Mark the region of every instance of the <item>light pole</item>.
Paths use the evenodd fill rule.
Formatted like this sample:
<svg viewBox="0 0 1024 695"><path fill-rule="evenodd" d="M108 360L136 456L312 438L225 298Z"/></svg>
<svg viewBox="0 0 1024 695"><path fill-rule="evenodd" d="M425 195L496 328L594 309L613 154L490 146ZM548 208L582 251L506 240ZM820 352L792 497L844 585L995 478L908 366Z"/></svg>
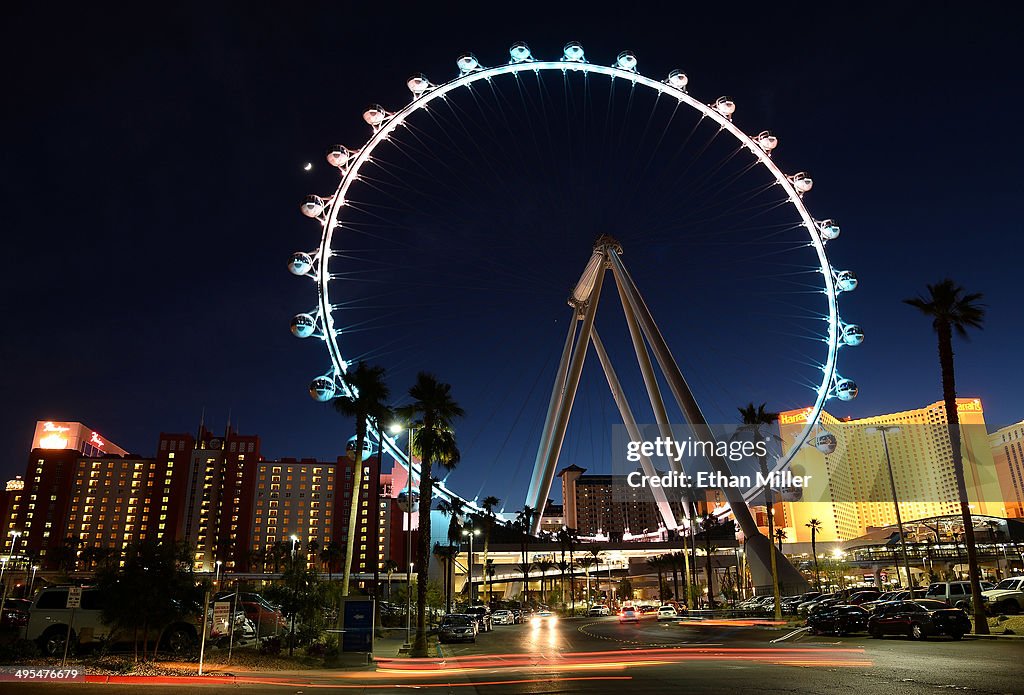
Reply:
<svg viewBox="0 0 1024 695"><path fill-rule="evenodd" d="M296 544L299 538L293 534L289 537L292 543L291 550L291 568L294 574L293 587L293 601L290 624L289 647L289 656L293 655L293 651L295 640L295 616L298 608L297 604L298 600L297 596L298 592L298 574L296 570Z"/></svg>
<svg viewBox="0 0 1024 695"><path fill-rule="evenodd" d="M407 484L405 511L406 517L406 538L407 582L406 586L407 600L407 633L406 646L411 645L411 610L412 576L413 567L412 556L412 514L413 510L412 485L412 427L408 426L408 437L407 445L408 449ZM389 427L392 434L397 435L407 428L396 422Z"/></svg>
<svg viewBox="0 0 1024 695"><path fill-rule="evenodd" d="M215 569L215 583L219 591L220 583L220 574L222 562L223 561L217 560L215 562L216 571Z"/></svg>
<svg viewBox="0 0 1024 695"><path fill-rule="evenodd" d="M887 433L900 433L900 427L893 425L878 425L864 429L867 434L881 434L888 472L891 490L900 539L901 552L907 580L906 588L911 589L913 585L906 547L905 535L899 508L896 489L887 440Z"/></svg>
<svg viewBox="0 0 1024 695"><path fill-rule="evenodd" d="M462 529L462 536L468 536L469 540L469 554L467 566L467 574L469 585L469 602L470 606L474 605L473 565L473 538L480 535L480 529Z"/></svg>
<svg viewBox="0 0 1024 695"><path fill-rule="evenodd" d="M0 599L0 612L5 607L7 595L7 582L3 578L4 573L9 557L0 559L0 581L3 585L2 592L2 599Z"/></svg>
<svg viewBox="0 0 1024 695"><path fill-rule="evenodd" d="M34 583L38 567L37 565L32 565L32 571L31 580L28 589L28 593L27 597L30 598L32 595L34 587Z"/></svg>

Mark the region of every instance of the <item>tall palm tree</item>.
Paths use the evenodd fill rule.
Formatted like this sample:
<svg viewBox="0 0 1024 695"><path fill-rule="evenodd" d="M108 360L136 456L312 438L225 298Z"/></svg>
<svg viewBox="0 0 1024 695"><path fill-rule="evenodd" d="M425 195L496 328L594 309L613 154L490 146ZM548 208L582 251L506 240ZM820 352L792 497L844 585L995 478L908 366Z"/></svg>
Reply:
<svg viewBox="0 0 1024 695"><path fill-rule="evenodd" d="M455 498L439 502L437 508L444 515L449 516L449 524L447 532L449 560L445 582L447 588L446 595L446 611L450 613L454 586L454 567L461 541L461 517L464 504L461 500Z"/></svg>
<svg viewBox="0 0 1024 695"><path fill-rule="evenodd" d="M818 563L818 559L816 551L816 533L822 529L822 522L816 518L812 518L804 525L811 529L811 534L812 554L814 563L815 581L817 590L820 592L821 588Z"/></svg>
<svg viewBox="0 0 1024 695"><path fill-rule="evenodd" d="M419 537L416 561L417 577L417 631L410 655L420 657L427 657L426 613L430 549L430 515L433 486L431 473L434 463L450 471L459 463L460 455L453 428L454 420L464 415L464 411L452 397L450 384L440 382L431 373L419 372L416 383L408 390L413 403L400 410L402 417L414 426L413 447L420 455L419 507Z"/></svg>
<svg viewBox="0 0 1024 695"><path fill-rule="evenodd" d="M492 585L493 579L496 573L496 570L493 559L487 559L484 564L484 571L487 582L487 589L488 603L492 603Z"/></svg>
<svg viewBox="0 0 1024 695"><path fill-rule="evenodd" d="M980 588L980 572L974 531L966 485L961 446L961 435L956 400L956 390L953 346L953 333L964 339L968 338L967 328L981 329L986 312L980 301L984 296L980 293L968 293L951 279L947 278L934 285L927 285L927 295L903 300L907 304L914 307L930 318L938 339L938 350L944 403L953 460L953 469L961 511L972 592L976 634L988 634L989 630Z"/></svg>
<svg viewBox="0 0 1024 695"><path fill-rule="evenodd" d="M484 510L483 526L484 536L484 543L482 563L486 568L488 561L489 543L491 534L493 530L493 526L496 516L494 510L500 502L500 499L494 496L487 496L482 500L481 505Z"/></svg>
<svg viewBox="0 0 1024 695"><path fill-rule="evenodd" d="M782 547L782 543L786 540L787 536L787 531L783 528L779 528L774 530L774 537L778 545L780 555L783 552Z"/></svg>
<svg viewBox="0 0 1024 695"><path fill-rule="evenodd" d="M764 402L757 407L751 402L746 406L738 409L741 415L742 424L736 431L747 433L754 442L764 442L768 440L762 428L770 427L778 421L779 413L766 411ZM757 458L762 475L766 480L764 488L769 540L774 536L774 505L771 485L768 481L767 449L761 449ZM772 579L774 600L774 618L777 622L782 620L781 607L781 593L779 582L777 554L773 551L770 555L770 567Z"/></svg>
<svg viewBox="0 0 1024 695"><path fill-rule="evenodd" d="M590 549L586 552L589 554L590 558L595 566L595 584L594 589L600 594L600 567L602 556L602 551L599 549Z"/></svg>
<svg viewBox="0 0 1024 695"><path fill-rule="evenodd" d="M657 573L657 578L658 594L659 600L663 602L665 600L664 587L662 576L663 570L665 566L665 561L663 556L654 556L647 559L646 562L649 568Z"/></svg>
<svg viewBox="0 0 1024 695"><path fill-rule="evenodd" d="M718 518L710 514L704 514L700 522L703 532L705 544L706 564L705 563L707 585L708 589L708 604L710 609L716 609L714 594L712 560L713 549L711 539L712 532L719 526L719 522Z"/></svg>
<svg viewBox="0 0 1024 695"><path fill-rule="evenodd" d="M372 419L379 430L383 421L390 419L390 410L386 404L390 396L390 391L384 380L384 369L359 362L355 368L347 373L343 378L347 386L348 395L334 399L333 403L336 411L343 415L354 419L356 434L351 496L349 506L348 530L345 549L341 595L349 596L351 573L362 491L363 463L363 448L366 441L368 424Z"/></svg>
<svg viewBox="0 0 1024 695"><path fill-rule="evenodd" d="M340 561L344 559L344 550L338 541L332 540L323 546L320 552L320 562L327 568L328 580L332 582L334 569Z"/></svg>
<svg viewBox="0 0 1024 695"><path fill-rule="evenodd" d="M678 601L680 598L679 575L680 556L676 553L671 553L664 557L666 557L673 576L673 598Z"/></svg>
<svg viewBox="0 0 1024 695"><path fill-rule="evenodd" d="M533 521L537 514L537 510L528 505L524 505L522 509L517 512L516 526L520 534L520 540L522 559L520 566L523 572L524 582L524 593L526 602L530 602L529 583L529 572L531 565L529 558L529 547L532 536L531 532Z"/></svg>
<svg viewBox="0 0 1024 695"><path fill-rule="evenodd" d="M544 558L534 563L535 568L541 572L541 602L546 604L547 594L545 590L547 576L547 572L555 567L555 563L546 558Z"/></svg>

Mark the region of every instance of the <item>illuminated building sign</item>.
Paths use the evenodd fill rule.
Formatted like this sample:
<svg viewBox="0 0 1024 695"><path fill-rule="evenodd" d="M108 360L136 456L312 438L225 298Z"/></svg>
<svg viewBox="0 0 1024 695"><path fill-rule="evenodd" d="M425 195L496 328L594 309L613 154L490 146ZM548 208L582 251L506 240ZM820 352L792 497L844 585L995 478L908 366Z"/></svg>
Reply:
<svg viewBox="0 0 1024 695"><path fill-rule="evenodd" d="M36 425L32 448L54 450L70 449L80 451L87 456L120 455L125 456L128 452L105 439L97 432L79 422L38 421Z"/></svg>
<svg viewBox="0 0 1024 695"><path fill-rule="evenodd" d="M6 490L7 492L23 490L25 485L23 480L19 477L14 479L7 481L6 486Z"/></svg>
<svg viewBox="0 0 1024 695"><path fill-rule="evenodd" d="M810 414L812 410L811 406L803 409L792 411L787 411L779 414L779 420L780 425L786 425L806 422L809 414Z"/></svg>
<svg viewBox="0 0 1024 695"><path fill-rule="evenodd" d="M968 412L982 413L982 405L980 399L976 398L969 400L957 400L957 410L959 413Z"/></svg>

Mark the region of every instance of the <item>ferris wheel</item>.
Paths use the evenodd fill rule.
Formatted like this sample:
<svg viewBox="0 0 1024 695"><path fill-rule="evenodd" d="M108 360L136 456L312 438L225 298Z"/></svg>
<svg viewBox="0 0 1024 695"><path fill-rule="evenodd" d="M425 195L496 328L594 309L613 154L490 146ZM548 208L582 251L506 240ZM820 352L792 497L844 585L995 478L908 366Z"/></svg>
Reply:
<svg viewBox="0 0 1024 695"><path fill-rule="evenodd" d="M749 267L764 268L761 258L777 259L777 249L801 254L800 267L788 272L795 263L773 260L780 268L765 281L791 282L798 273L799 283L794 292L813 306L800 316L801 345L811 344L816 352L800 359L807 367L799 378L808 391L805 426L772 467L781 471L804 445L815 446L829 454L835 447L835 438L820 428L818 418L829 398L848 402L858 396L857 384L837 371L840 351L863 343L863 329L840 318L839 298L858 287L855 273L833 266L827 252L841 231L834 219L813 217L805 202L815 183L807 172L786 173L773 158L780 140L770 131L757 128L748 133L734 122L737 106L729 96L706 101L690 95L688 75L676 69L660 80L642 75L635 54L625 50L609 65L588 61L581 44L570 41L557 60L537 59L523 42L510 47L508 61L487 68L470 52L456 60L458 75L438 85L419 73L406 80L412 100L395 110L372 104L362 115L371 135L361 147L332 146L325 159L340 174L336 189L328 195L308 195L300 211L321 226L317 248L293 253L287 265L291 274L312 279L316 288L316 306L293 316L290 329L296 337L323 341L330 365L308 385L310 396L320 403L352 395L343 376L364 349L351 343L359 333L347 315L354 286L348 235L359 233L377 238L403 226L407 213L366 201L367 194L388 194L399 206L406 205L394 187L447 174L456 179L444 157L426 155L434 147L443 147L479 164L514 189L520 167L492 167L480 145L483 136L459 139L459 133L444 131L444 122L474 125L480 119L494 136L523 125L505 113L520 102L537 110L537 121L551 121L563 104L568 131L591 128L601 120L583 111L599 81L628 95L627 115L643 92L653 105L640 139L652 143L650 160L636 164L636 175L649 171L655 158L676 145L667 125L660 139L648 134L654 114L666 109L673 124L688 117L695 133L707 129L716 147L726 142L727 164L711 158L707 145L697 153L710 161L696 165L719 176L721 183L698 181L686 189L696 192L689 217L715 227L714 232L755 229L745 218L763 219L768 213L785 220L761 226L763 246L750 250ZM385 432L370 432L397 461L419 472L402 447ZM615 148L616 123L609 95L604 148ZM441 483L436 487L441 498L464 498ZM502 150L511 162L519 154L514 144ZM450 207L437 205L430 214L441 218ZM538 152L544 152L543 137L534 137ZM570 94L574 88L586 94L578 100ZM566 190L574 194L581 188L570 183ZM738 183L757 176L756 185ZM407 158L394 164L397 151ZM376 267L386 266L387 258L379 258ZM558 133L548 132L547 137L555 142ZM744 497L749 500L757 491L750 489ZM690 171L692 161L678 167ZM730 252L745 245L732 244Z"/></svg>

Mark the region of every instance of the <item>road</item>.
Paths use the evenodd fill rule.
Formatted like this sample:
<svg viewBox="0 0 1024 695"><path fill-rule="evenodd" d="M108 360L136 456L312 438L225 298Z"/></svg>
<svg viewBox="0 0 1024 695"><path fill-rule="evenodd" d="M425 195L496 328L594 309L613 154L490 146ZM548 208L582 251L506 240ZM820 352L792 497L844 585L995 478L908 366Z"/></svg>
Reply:
<svg viewBox="0 0 1024 695"><path fill-rule="evenodd" d="M621 625L613 618L564 620L551 627L496 626L494 632L482 634L475 644L442 645L439 659L381 661L375 670L266 674L233 684L231 692L251 694L278 692L295 694L337 689L352 692L406 692L410 689L457 693L648 693L662 695L670 691L692 693L792 693L905 695L958 691L982 695L1024 692L1020 675L1024 652L1024 640L930 639L921 643L895 638L876 640L866 636L812 637L804 633L773 643L787 633L733 623L708 625L659 623L648 617L637 624ZM137 693L142 684L5 684L0 684L0 693ZM177 694L211 692L211 687L225 688L223 683L196 685L193 681L165 684Z"/></svg>

